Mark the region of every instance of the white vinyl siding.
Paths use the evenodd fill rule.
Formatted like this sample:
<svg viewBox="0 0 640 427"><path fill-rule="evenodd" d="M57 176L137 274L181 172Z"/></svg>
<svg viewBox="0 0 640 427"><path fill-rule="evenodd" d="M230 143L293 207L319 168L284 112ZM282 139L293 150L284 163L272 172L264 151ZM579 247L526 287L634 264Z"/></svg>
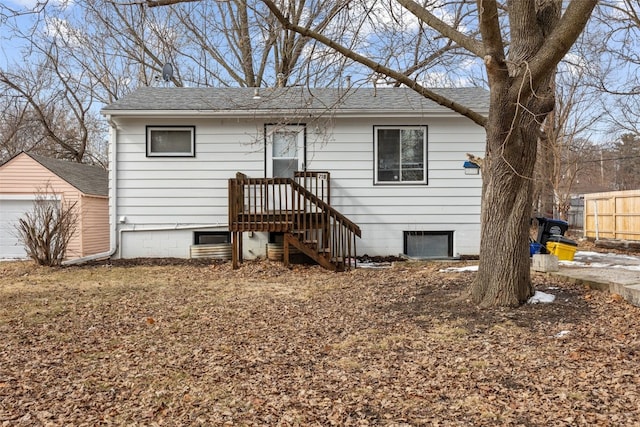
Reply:
<svg viewBox="0 0 640 427"><path fill-rule="evenodd" d="M328 122L317 121L307 126L306 147L306 170L329 171L331 175L331 205L361 227L363 237L357 241L358 255L397 255L403 253L404 231L435 231L450 230L454 232L454 256L475 254L479 252L481 176L465 175L463 167L467 152L483 157L485 137L484 130L465 118L430 118L426 117L398 119L332 117ZM277 122L277 118L255 119L195 118L115 118L118 124L117 171L117 212L112 217L126 217L128 222L118 227L129 229L217 225L224 229L228 221L228 179L241 172L251 177L265 177L264 125ZM373 126L403 127L418 126L428 129L425 175L428 185L397 183L393 185L374 185L375 166ZM193 158L146 157L145 128L169 122L179 125L181 120L196 128L197 156ZM193 230L173 232L167 239L184 239L171 254L187 253L192 242ZM136 245L136 232L124 232L123 245ZM154 244L149 244L149 251L138 253L151 257ZM245 239L246 246L253 239Z"/></svg>
<svg viewBox="0 0 640 427"><path fill-rule="evenodd" d="M417 185L409 183L399 183L392 185L375 185L372 178L375 162L372 127L386 125L392 127L417 125L415 119L387 120L392 123L383 123L378 119L353 119L336 121L329 144L313 143L313 134L308 136L307 165L308 170L327 170L331 172L331 203L337 209L361 227L363 237L357 243L358 253L372 255L398 255L403 253L403 232L408 231L435 231L454 230L453 255L475 255L479 254L480 228L480 206L482 182L481 176L464 175L463 163L467 158L466 153L484 156L485 134L483 129L464 118L424 118L421 123L428 127L427 162L426 166L428 185Z"/></svg>
<svg viewBox="0 0 640 427"><path fill-rule="evenodd" d="M262 141L262 123L258 125L242 122L217 119L181 119L195 126L197 143L197 156L193 158L167 157L146 157L145 146L145 126L158 126L168 120L148 118L144 119L118 119L117 179L116 203L118 211L114 218L126 217L127 223L122 227L154 227L174 225L220 224L224 226L228 221L228 179L234 177L238 170L252 177L264 177L264 149ZM172 124L179 123L178 119L171 119Z"/></svg>

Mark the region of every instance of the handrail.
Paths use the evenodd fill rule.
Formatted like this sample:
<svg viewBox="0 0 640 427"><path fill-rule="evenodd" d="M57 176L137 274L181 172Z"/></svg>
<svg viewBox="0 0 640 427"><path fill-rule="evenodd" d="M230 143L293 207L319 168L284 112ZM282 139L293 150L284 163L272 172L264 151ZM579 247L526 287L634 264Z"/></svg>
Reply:
<svg viewBox="0 0 640 427"><path fill-rule="evenodd" d="M321 196L328 196L328 184L320 186L324 191L319 197L292 178L251 178L238 172L235 179L229 179L229 226L231 232L256 231L282 232L294 234L300 245L306 245L304 253L314 252L317 261L319 257L348 268L355 257L355 237L361 237L361 231L358 225L354 223L326 202Z"/></svg>
<svg viewBox="0 0 640 427"><path fill-rule="evenodd" d="M331 216L338 218L347 225L349 229L355 233L359 237L361 237L361 231L358 225L354 223L334 208L314 194L309 191L296 182L291 180L291 184L293 187L295 189L304 196L311 201L331 213Z"/></svg>
<svg viewBox="0 0 640 427"><path fill-rule="evenodd" d="M309 190L330 205L331 204L330 195L331 197L330 178L330 172L326 171L294 171L294 177L296 182Z"/></svg>

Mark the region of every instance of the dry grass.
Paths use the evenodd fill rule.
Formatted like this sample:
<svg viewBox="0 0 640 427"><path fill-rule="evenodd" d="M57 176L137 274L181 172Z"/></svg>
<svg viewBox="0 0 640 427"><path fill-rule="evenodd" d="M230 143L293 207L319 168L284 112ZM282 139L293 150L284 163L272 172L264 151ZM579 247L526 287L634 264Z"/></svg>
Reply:
<svg viewBox="0 0 640 427"><path fill-rule="evenodd" d="M290 270L274 263L248 263L235 272L227 264L127 265L45 268L29 263L0 263L0 425L324 425L640 425L638 359L640 355L640 310L601 293L554 282L544 276L535 276L537 286L559 295L556 303L485 311L463 303L451 303L474 275L438 273L443 264L399 264L388 270L359 270L338 275L315 267L297 266Z"/></svg>

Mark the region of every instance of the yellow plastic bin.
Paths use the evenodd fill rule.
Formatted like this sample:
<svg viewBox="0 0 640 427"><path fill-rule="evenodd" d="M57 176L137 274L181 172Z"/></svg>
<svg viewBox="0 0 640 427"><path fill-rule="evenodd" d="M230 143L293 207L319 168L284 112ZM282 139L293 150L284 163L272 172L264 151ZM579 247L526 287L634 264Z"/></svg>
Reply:
<svg viewBox="0 0 640 427"><path fill-rule="evenodd" d="M577 249L577 243L574 241L563 236L558 235L550 236L546 243L546 248L549 253L557 256L559 260L573 261L575 253Z"/></svg>

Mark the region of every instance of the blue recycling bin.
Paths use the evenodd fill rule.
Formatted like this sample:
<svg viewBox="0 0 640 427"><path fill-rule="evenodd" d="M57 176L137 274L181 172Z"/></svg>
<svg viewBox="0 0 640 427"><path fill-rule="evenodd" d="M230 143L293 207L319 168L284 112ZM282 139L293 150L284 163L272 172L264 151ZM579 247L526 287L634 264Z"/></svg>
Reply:
<svg viewBox="0 0 640 427"><path fill-rule="evenodd" d="M542 247L542 246L540 243L536 242L530 242L530 257L534 255L534 254L538 254L541 253Z"/></svg>

